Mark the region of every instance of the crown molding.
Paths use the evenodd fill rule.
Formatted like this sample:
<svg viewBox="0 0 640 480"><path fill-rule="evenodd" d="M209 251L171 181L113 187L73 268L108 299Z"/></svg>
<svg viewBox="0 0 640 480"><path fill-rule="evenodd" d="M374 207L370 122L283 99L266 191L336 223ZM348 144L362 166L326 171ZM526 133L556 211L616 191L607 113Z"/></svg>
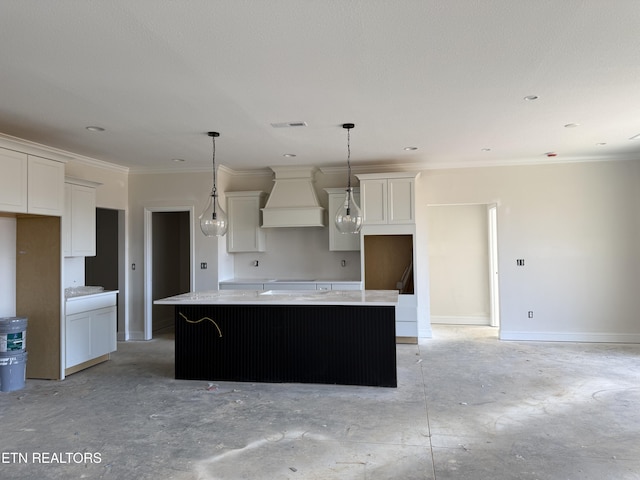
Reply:
<svg viewBox="0 0 640 480"><path fill-rule="evenodd" d="M67 151L5 134L0 133L0 147L30 155L37 156L65 163L71 161L104 169L116 171L122 173L128 173L130 168L77 154Z"/></svg>

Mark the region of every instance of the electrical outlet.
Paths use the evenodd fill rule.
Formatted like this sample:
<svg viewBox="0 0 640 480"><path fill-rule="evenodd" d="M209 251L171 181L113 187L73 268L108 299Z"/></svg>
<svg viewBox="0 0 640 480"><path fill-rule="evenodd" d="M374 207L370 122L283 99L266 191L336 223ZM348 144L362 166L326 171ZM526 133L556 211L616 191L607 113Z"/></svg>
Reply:
<svg viewBox="0 0 640 480"><path fill-rule="evenodd" d="M532 311L528 311L528 318L533 318L534 316L534 312Z"/></svg>
<svg viewBox="0 0 640 480"><path fill-rule="evenodd" d="M207 263L205 262L201 262L200 267L202 269L207 269Z"/></svg>

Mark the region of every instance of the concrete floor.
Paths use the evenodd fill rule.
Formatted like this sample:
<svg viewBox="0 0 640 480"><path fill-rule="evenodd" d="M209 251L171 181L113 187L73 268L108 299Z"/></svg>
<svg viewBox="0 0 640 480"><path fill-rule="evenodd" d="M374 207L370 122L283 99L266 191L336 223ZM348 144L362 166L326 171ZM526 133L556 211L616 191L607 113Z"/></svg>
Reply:
<svg viewBox="0 0 640 480"><path fill-rule="evenodd" d="M0 478L23 479L287 479L437 479L473 480L528 479L640 479L640 345L498 342L496 330L488 327L434 327L434 337L417 345L398 345L398 389L320 385L231 383L173 380L173 341L169 335L150 342L120 343L112 360L69 377L63 382L28 380L24 390L0 394Z"/></svg>

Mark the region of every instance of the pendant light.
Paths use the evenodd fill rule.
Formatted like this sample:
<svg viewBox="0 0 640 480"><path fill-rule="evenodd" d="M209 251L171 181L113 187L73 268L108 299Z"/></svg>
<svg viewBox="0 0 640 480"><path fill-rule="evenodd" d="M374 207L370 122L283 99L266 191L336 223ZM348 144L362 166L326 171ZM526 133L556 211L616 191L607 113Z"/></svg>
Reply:
<svg viewBox="0 0 640 480"><path fill-rule="evenodd" d="M228 219L226 214L219 204L216 183L215 147L215 138L221 135L217 132L208 132L208 136L212 137L213 147L213 186L206 208L199 217L200 221L200 227L205 236L224 236L228 228Z"/></svg>
<svg viewBox="0 0 640 480"><path fill-rule="evenodd" d="M361 211L354 199L351 184L350 148L350 130L356 126L352 123L346 123L341 126L347 130L347 160L348 178L345 199L343 203L338 210L335 217L335 224L338 231L343 234L355 234L359 233L362 227L363 219Z"/></svg>

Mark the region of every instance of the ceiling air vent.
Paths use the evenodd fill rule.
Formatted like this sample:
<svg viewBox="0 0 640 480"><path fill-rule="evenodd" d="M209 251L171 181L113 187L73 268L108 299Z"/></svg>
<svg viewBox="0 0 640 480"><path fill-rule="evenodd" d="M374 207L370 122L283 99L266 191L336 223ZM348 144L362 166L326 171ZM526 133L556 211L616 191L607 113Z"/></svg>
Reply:
<svg viewBox="0 0 640 480"><path fill-rule="evenodd" d="M272 128L281 128L300 127L306 127L308 123L301 121L293 121L293 122L271 123Z"/></svg>

